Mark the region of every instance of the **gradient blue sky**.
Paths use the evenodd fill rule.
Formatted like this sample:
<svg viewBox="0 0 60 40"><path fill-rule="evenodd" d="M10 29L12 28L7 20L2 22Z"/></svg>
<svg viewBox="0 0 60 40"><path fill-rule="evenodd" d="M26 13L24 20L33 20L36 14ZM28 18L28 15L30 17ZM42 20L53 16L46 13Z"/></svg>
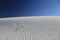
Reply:
<svg viewBox="0 0 60 40"><path fill-rule="evenodd" d="M60 16L60 0L0 0L0 18L5 17L13 17L26 16Z"/></svg>

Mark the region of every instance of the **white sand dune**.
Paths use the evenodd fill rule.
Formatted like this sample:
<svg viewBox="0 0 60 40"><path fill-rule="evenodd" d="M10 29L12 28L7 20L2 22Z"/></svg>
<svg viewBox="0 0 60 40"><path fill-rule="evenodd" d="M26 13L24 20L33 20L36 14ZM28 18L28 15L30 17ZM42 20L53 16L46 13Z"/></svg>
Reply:
<svg viewBox="0 0 60 40"><path fill-rule="evenodd" d="M9 18L1 18L0 21L0 40L60 40L60 16L37 16L33 17L34 16L30 17L23 17Z"/></svg>

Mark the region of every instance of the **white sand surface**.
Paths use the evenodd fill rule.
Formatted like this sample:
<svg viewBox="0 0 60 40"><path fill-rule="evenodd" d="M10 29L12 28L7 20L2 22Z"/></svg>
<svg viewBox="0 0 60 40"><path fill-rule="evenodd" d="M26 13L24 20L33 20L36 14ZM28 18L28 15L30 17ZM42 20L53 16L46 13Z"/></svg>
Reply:
<svg viewBox="0 0 60 40"><path fill-rule="evenodd" d="M21 17L7 18L0 18L0 40L60 40L60 16L33 16L31 17ZM17 29L17 27L18 27L18 28Z"/></svg>

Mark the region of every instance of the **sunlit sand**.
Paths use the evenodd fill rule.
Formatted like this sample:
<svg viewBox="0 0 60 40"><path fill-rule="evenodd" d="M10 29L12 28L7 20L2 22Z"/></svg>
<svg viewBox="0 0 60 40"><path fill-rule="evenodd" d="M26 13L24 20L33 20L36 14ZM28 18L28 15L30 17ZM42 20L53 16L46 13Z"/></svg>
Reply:
<svg viewBox="0 0 60 40"><path fill-rule="evenodd" d="M7 18L1 18L0 21L0 40L60 40L60 16L34 16L30 17L21 17Z"/></svg>

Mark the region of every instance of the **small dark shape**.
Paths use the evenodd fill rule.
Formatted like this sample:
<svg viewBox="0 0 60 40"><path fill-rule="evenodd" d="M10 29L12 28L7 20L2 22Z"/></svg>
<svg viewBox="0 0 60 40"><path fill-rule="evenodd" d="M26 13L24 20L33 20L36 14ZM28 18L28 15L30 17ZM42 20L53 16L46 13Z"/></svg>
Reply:
<svg viewBox="0 0 60 40"><path fill-rule="evenodd" d="M27 25L27 22L25 22L25 25Z"/></svg>
<svg viewBox="0 0 60 40"><path fill-rule="evenodd" d="M23 25L22 27L24 27Z"/></svg>
<svg viewBox="0 0 60 40"><path fill-rule="evenodd" d="M8 37L5 39L8 40Z"/></svg>
<svg viewBox="0 0 60 40"><path fill-rule="evenodd" d="M18 26L15 31L18 31L18 27L19 28Z"/></svg>
<svg viewBox="0 0 60 40"><path fill-rule="evenodd" d="M18 29L14 30L17 31L17 30Z"/></svg>

